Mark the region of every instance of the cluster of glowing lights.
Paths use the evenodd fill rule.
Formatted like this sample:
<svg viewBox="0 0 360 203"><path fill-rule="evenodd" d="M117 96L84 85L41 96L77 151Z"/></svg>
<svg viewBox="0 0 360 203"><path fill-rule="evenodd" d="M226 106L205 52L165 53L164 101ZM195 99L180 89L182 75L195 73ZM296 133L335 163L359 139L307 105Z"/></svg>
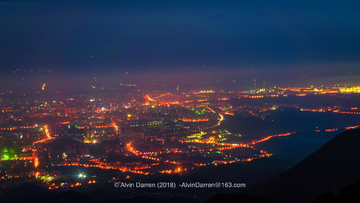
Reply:
<svg viewBox="0 0 360 203"><path fill-rule="evenodd" d="M302 108L299 110L304 111L318 112L326 112L326 110L324 109L308 109Z"/></svg>
<svg viewBox="0 0 360 203"><path fill-rule="evenodd" d="M119 129L119 128L117 124L114 122L113 121L112 126L117 133Z"/></svg>
<svg viewBox="0 0 360 203"><path fill-rule="evenodd" d="M37 126L35 125L33 126L24 126L16 127L4 128L0 128L0 130L9 130L24 129L37 128Z"/></svg>
<svg viewBox="0 0 360 203"><path fill-rule="evenodd" d="M50 184L48 188L50 190L61 188L66 188L70 187L71 188L78 187L82 186L82 183L77 182L77 183L70 184L64 183L60 183L62 184L57 185L54 183ZM97 182L94 180L90 180L86 183L90 185L91 184L93 184Z"/></svg>
<svg viewBox="0 0 360 203"><path fill-rule="evenodd" d="M151 96L147 95L145 96L147 100L152 101L156 101L150 97Z"/></svg>
<svg viewBox="0 0 360 203"><path fill-rule="evenodd" d="M304 111L317 112L328 112L330 111L334 113L350 114L360 114L360 112L350 111L340 111L340 109L332 109L328 107L328 109L322 109L324 108L316 109L312 109L300 108L300 111ZM350 109L352 110L357 110L357 107L353 107L353 108Z"/></svg>
<svg viewBox="0 0 360 203"><path fill-rule="evenodd" d="M322 91L317 94L335 94L339 93L340 92L336 90L332 90L330 91ZM318 93L314 93L316 94Z"/></svg>
<svg viewBox="0 0 360 203"><path fill-rule="evenodd" d="M225 150L230 150L239 147L247 147L254 148L250 145L254 145L258 143L266 141L274 137L287 136L291 135L293 133L284 133L286 134L281 134L271 135L266 137L259 140L254 141L250 143L221 143L217 142L214 140L197 140L199 139L191 140L185 140L185 142L192 143L193 143L212 144L224 146L225 147L216 148L220 151ZM267 155L267 152L266 153Z"/></svg>
<svg viewBox="0 0 360 203"><path fill-rule="evenodd" d="M34 166L36 169L39 165L39 161L37 156L34 160Z"/></svg>
<svg viewBox="0 0 360 203"><path fill-rule="evenodd" d="M177 164L181 164L181 162L175 161L165 160L164 163Z"/></svg>
<svg viewBox="0 0 360 203"><path fill-rule="evenodd" d="M198 167L206 166L208 164L202 163L194 163L194 165L196 165Z"/></svg>
<svg viewBox="0 0 360 203"><path fill-rule="evenodd" d="M286 134L281 134L271 135L256 141L251 142L252 145L254 145L258 143L266 141L274 137L278 137L287 136L291 135L293 133L284 133Z"/></svg>
<svg viewBox="0 0 360 203"><path fill-rule="evenodd" d="M183 118L182 121L185 122L202 122L209 121L209 118L201 118L193 119L187 118Z"/></svg>
<svg viewBox="0 0 360 203"><path fill-rule="evenodd" d="M32 160L36 157L32 156L28 156L18 158L20 157L18 157L10 158L7 154L5 159L5 157L1 159L0 160L0 161L4 161L13 160L17 161L22 160L20 161L25 160Z"/></svg>
<svg viewBox="0 0 360 203"><path fill-rule="evenodd" d="M224 119L224 117L221 113L220 115L219 113L220 119L217 124L217 126L221 125L221 123Z"/></svg>
<svg viewBox="0 0 360 203"><path fill-rule="evenodd" d="M360 114L360 112L356 112L344 111L335 111L337 112L333 111L336 113L349 114Z"/></svg>
<svg viewBox="0 0 360 203"><path fill-rule="evenodd" d="M213 113L216 113L212 108L208 107L205 107Z"/></svg>
<svg viewBox="0 0 360 203"><path fill-rule="evenodd" d="M359 127L359 125L355 126L351 126L344 128L347 129L354 129Z"/></svg>
<svg viewBox="0 0 360 203"><path fill-rule="evenodd" d="M263 98L265 96L261 95L257 95L259 96L249 96L249 98Z"/></svg>
<svg viewBox="0 0 360 203"><path fill-rule="evenodd" d="M194 93L194 94L198 94L211 93L215 93L215 91L209 90L201 90L203 91L195 92Z"/></svg>
<svg viewBox="0 0 360 203"><path fill-rule="evenodd" d="M200 99L196 101L200 102L204 102L209 100L207 99Z"/></svg>
<svg viewBox="0 0 360 203"><path fill-rule="evenodd" d="M46 142L47 141L53 139L53 137L51 137L49 130L47 125L44 125L43 127L46 138L33 142L33 144Z"/></svg>
<svg viewBox="0 0 360 203"><path fill-rule="evenodd" d="M181 169L181 167L179 167L174 170L163 170L158 172L161 173L169 173L167 174L181 173L187 171L186 167L185 169Z"/></svg>
<svg viewBox="0 0 360 203"><path fill-rule="evenodd" d="M142 158L156 161L160 161L160 159L158 158L147 156L142 156Z"/></svg>
<svg viewBox="0 0 360 203"><path fill-rule="evenodd" d="M81 178L86 178L86 175L85 175L81 173L81 175L80 173L78 177Z"/></svg>
<svg viewBox="0 0 360 203"><path fill-rule="evenodd" d="M234 116L234 113L230 112L225 109L221 107L217 107L222 111L223 111L224 114Z"/></svg>
<svg viewBox="0 0 360 203"><path fill-rule="evenodd" d="M48 127L48 125L44 125L44 129L45 135L48 137L46 138L51 138Z"/></svg>
<svg viewBox="0 0 360 203"><path fill-rule="evenodd" d="M334 129L328 129L324 130L327 132L331 132L339 130L336 128Z"/></svg>
<svg viewBox="0 0 360 203"><path fill-rule="evenodd" d="M277 88L280 90L287 91L285 90L294 91L301 92L301 88L293 87L295 88L279 88L281 87Z"/></svg>
<svg viewBox="0 0 360 203"><path fill-rule="evenodd" d="M255 159L264 158L262 157L267 157L271 156L271 154L265 153L260 155L258 156L260 157L248 158L244 159L246 158L244 158L240 160L241 159L227 160L229 161L219 160L215 160L212 164L216 165L215 166L219 164L231 164L237 162L249 162L254 160Z"/></svg>
<svg viewBox="0 0 360 203"><path fill-rule="evenodd" d="M351 87L344 87L339 89L340 92L343 93L360 93L360 86L353 86Z"/></svg>
<svg viewBox="0 0 360 203"><path fill-rule="evenodd" d="M142 171L140 170L152 168L149 166L135 166L132 168L121 166L113 166L108 163L104 162L102 162L96 159L89 160L95 163L93 164L80 164L79 162L65 163L60 164L63 166L74 166L81 167L94 168L98 168L106 170L111 170L109 169L115 170L119 170L123 172L129 172L139 174L148 175L151 173ZM84 178L87 177L82 174L79 174L79 178Z"/></svg>
<svg viewBox="0 0 360 203"><path fill-rule="evenodd" d="M130 143L126 143L126 149L131 153L135 155L140 155L140 154L136 149L132 147L132 142L128 142Z"/></svg>

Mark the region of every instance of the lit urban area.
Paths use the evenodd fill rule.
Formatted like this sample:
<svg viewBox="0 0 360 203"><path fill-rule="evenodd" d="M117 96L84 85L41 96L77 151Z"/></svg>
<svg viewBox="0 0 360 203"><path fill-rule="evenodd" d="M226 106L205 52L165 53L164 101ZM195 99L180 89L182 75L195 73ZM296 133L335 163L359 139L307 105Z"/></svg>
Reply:
<svg viewBox="0 0 360 203"><path fill-rule="evenodd" d="M0 124L1 158L0 184L2 191L28 182L37 181L42 182L50 190L63 190L111 183L159 174L177 174L185 177L195 169L212 165L231 164L238 162L249 162L254 160L272 156L272 152L261 148L258 143L266 142L272 138L290 136L303 131L312 131L318 133L358 128L357 122L360 118L360 106L307 106L305 100L335 100L356 97L359 92L359 86L345 86L337 84L332 86L306 87L284 87L256 88L256 81L253 88L246 90L193 90L181 93L179 85L172 91L152 91L143 89L136 84L119 84L118 88L108 90L89 84L90 93L106 92L105 96L92 97L87 95L75 95L62 99L52 100L46 99L46 95L55 95L59 94L55 87L42 84L32 90L38 99L13 102L1 100ZM334 125L318 122L316 126L305 123L298 125L291 123L287 126L271 128L275 119L286 117L290 119L295 114L309 116L323 114L327 116L338 117L339 121ZM256 131L241 133L237 130L238 126L232 124L236 119L251 120L252 127L261 126L270 126L266 131ZM9 91L1 91L2 98L17 93ZM353 120L343 120L343 115L355 117Z"/></svg>

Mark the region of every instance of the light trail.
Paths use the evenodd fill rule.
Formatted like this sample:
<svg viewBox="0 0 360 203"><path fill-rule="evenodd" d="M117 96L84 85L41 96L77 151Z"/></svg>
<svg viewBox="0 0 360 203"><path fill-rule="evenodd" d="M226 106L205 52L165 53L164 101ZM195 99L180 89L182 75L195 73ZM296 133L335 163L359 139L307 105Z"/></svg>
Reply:
<svg viewBox="0 0 360 203"><path fill-rule="evenodd" d="M44 127L43 125L44 131L46 138L33 142L33 144L42 143L47 141L53 139L53 137L51 137L48 127L48 125L44 125Z"/></svg>
<svg viewBox="0 0 360 203"><path fill-rule="evenodd" d="M47 141L53 139L51 136L50 131L49 133L48 125L44 125L44 127L43 125L44 131L46 138L44 138L44 139L33 142L33 146L34 145L38 143L42 143ZM35 172L36 171L40 163L39 164L39 159L37 155L36 154L36 148L34 151L33 149L34 165L35 171L34 171L34 175L37 179L39 176L39 172Z"/></svg>
<svg viewBox="0 0 360 203"><path fill-rule="evenodd" d="M23 156L25 157L16 158L2 159L0 159L0 161L9 161L9 160L13 161L13 160L17 161L22 160L20 161L25 160L32 160L35 158L32 156Z"/></svg>
<svg viewBox="0 0 360 203"><path fill-rule="evenodd" d="M150 101L156 101L149 96L149 95L146 95L146 98Z"/></svg>

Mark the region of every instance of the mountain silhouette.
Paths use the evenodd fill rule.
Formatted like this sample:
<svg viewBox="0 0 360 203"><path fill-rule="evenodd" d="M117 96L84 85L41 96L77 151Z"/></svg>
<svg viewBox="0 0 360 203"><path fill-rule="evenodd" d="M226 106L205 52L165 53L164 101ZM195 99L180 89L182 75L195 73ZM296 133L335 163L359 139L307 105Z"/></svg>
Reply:
<svg viewBox="0 0 360 203"><path fill-rule="evenodd" d="M340 190L340 192L336 194L330 191L326 191L326 192L318 196L313 203L344 203L342 202L351 203L356 203L360 202L360 181L356 181L355 183L351 184Z"/></svg>
<svg viewBox="0 0 360 203"><path fill-rule="evenodd" d="M0 197L0 202L23 202L29 199L30 198L35 197L39 195L43 195L49 192L47 188L42 187L32 183L25 183L17 187L12 189L8 192L1 196Z"/></svg>
<svg viewBox="0 0 360 203"><path fill-rule="evenodd" d="M255 196L253 195L249 195L244 193L242 194L217 194L205 202L208 203L218 203L222 202L231 203L272 203L276 203L278 202L274 201L268 199L264 197Z"/></svg>
<svg viewBox="0 0 360 203"><path fill-rule="evenodd" d="M302 161L290 169L263 182L239 192L241 193L246 192L254 195L267 197L267 198L281 202L291 202L295 203L300 202L308 202L312 201L321 194L326 195L331 198L330 192L339 192L341 188L349 185L360 179L360 158L359 154L360 138L360 129L357 129L344 132L338 135Z"/></svg>
<svg viewBox="0 0 360 203"><path fill-rule="evenodd" d="M13 189L4 195L0 197L0 202L13 203L27 202L30 203L45 203L49 202L56 203L95 203L95 201L90 197L74 191L70 190L64 192L60 194L56 194L54 191L50 191L47 189L36 185L31 183L26 183L22 185Z"/></svg>

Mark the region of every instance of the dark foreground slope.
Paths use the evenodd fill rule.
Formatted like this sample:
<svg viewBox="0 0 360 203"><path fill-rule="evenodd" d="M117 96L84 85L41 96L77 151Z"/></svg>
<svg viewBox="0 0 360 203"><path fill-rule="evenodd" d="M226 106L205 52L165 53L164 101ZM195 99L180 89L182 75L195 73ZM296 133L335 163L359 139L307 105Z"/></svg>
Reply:
<svg viewBox="0 0 360 203"><path fill-rule="evenodd" d="M71 190L58 194L52 191L47 190L47 189L34 184L29 183L25 183L25 184L13 189L4 195L0 196L0 202L13 203L21 203L25 202L30 203L43 203L47 202L56 203L95 203L95 201L90 197Z"/></svg>
<svg viewBox="0 0 360 203"><path fill-rule="evenodd" d="M282 202L309 202L314 200L320 194L324 193L328 190L333 192L337 192L342 188L360 179L360 154L360 129L343 132L335 137L319 149L292 168L285 172L271 178L264 182L247 189L244 192L265 197Z"/></svg>

